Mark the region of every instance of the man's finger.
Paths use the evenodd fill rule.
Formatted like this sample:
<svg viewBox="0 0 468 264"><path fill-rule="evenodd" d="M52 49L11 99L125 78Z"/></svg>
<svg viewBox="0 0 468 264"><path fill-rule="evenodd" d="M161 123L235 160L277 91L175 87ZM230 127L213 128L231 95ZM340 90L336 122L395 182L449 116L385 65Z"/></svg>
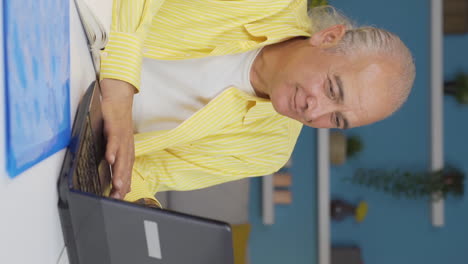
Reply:
<svg viewBox="0 0 468 264"><path fill-rule="evenodd" d="M105 154L107 162L112 165L114 165L116 158L117 151L119 147L119 142L116 136L110 136L108 139L107 145L106 148L106 154Z"/></svg>
<svg viewBox="0 0 468 264"><path fill-rule="evenodd" d="M119 170L120 174L119 176L122 181L122 185L119 190L121 195L124 196L129 192L130 192L131 182L132 171L134 160L134 148L133 137L130 137L130 141L129 139L128 142L123 144L127 147L123 148L122 146L122 151L119 151L119 155L117 156L121 159Z"/></svg>
<svg viewBox="0 0 468 264"><path fill-rule="evenodd" d="M116 199L120 199L122 198L119 193L115 190L112 190L110 196L112 198Z"/></svg>
<svg viewBox="0 0 468 264"><path fill-rule="evenodd" d="M123 198L129 191L130 187L131 167L129 163L129 159L127 151L119 151L118 156L115 163L113 167L113 190L112 194L120 197L117 198ZM124 149L126 148L121 148Z"/></svg>

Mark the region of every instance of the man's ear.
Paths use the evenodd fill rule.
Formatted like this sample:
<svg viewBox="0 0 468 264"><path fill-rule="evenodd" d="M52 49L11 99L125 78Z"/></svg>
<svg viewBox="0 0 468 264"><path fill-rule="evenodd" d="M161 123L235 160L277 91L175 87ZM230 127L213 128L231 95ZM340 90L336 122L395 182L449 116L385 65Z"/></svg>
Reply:
<svg viewBox="0 0 468 264"><path fill-rule="evenodd" d="M309 43L314 46L333 46L337 44L342 38L344 35L346 31L346 26L341 24L339 24L324 29L313 34L309 39Z"/></svg>

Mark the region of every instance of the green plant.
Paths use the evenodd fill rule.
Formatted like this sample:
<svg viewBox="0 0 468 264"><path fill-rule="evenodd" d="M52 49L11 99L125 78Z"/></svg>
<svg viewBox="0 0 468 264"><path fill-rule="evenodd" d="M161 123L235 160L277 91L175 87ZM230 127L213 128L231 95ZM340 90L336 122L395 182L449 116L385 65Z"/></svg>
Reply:
<svg viewBox="0 0 468 264"><path fill-rule="evenodd" d="M387 193L397 198L405 198L412 199L429 198L432 194L437 193L441 195L439 198L445 197L449 194L458 197L463 195L464 191L464 183L465 175L459 170L453 167L448 167L442 170L431 172L408 172L410 171L375 169L358 169L352 177L343 178L345 181Z"/></svg>
<svg viewBox="0 0 468 264"><path fill-rule="evenodd" d="M352 157L361 151L362 151L363 147L362 141L361 140L358 136L354 135L353 136L349 136L347 139L347 143L346 154L348 158L350 158Z"/></svg>
<svg viewBox="0 0 468 264"><path fill-rule="evenodd" d="M444 92L447 94L454 96L457 102L461 104L468 104L468 74L466 74L461 72L456 75L455 80L451 81L445 82L444 88Z"/></svg>
<svg viewBox="0 0 468 264"><path fill-rule="evenodd" d="M309 0L309 8L312 8L318 6L324 5L328 5L328 1L326 0Z"/></svg>

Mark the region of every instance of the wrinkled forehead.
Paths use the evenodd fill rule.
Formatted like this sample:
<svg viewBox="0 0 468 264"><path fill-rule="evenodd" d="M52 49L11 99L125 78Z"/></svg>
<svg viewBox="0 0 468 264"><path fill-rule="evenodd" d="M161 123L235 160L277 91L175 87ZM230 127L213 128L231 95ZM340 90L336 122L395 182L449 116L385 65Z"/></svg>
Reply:
<svg viewBox="0 0 468 264"><path fill-rule="evenodd" d="M379 121L389 116L394 112L396 103L392 95L391 90L392 69L381 63L370 63L359 68L350 79L350 84L354 86L350 89L355 92L355 102L353 102L354 118L353 116L354 122L352 124L353 127L365 125Z"/></svg>

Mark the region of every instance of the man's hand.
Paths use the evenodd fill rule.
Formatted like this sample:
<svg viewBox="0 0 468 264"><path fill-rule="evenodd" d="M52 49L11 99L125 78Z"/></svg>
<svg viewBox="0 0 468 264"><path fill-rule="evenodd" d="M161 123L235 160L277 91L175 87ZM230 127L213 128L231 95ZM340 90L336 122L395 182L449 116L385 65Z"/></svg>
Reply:
<svg viewBox="0 0 468 264"><path fill-rule="evenodd" d="M101 81L102 103L102 110L104 122L104 132L107 139L106 154L106 159L112 167L112 189L110 195L112 198L121 199L130 191L131 181L131 174L135 156L133 131L132 112L133 98L135 90L134 86L126 82L112 79L104 79Z"/></svg>

